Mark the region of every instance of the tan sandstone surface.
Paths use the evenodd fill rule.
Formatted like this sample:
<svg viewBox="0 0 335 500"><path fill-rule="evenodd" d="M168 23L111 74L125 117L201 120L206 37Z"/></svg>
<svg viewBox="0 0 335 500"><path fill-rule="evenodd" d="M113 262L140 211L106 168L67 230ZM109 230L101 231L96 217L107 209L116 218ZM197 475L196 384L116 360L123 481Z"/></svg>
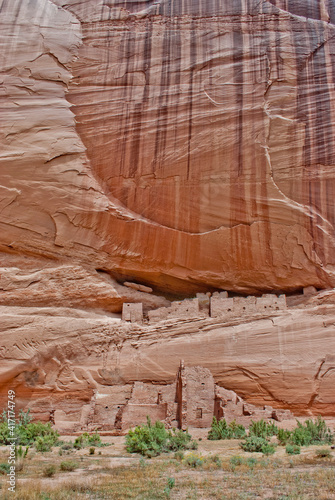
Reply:
<svg viewBox="0 0 335 500"><path fill-rule="evenodd" d="M19 407L29 407L40 417L85 424L96 410L98 393L125 406L130 399L135 382L162 386L174 383L181 358L187 366L208 369L218 385L235 392L250 403L290 409L299 414L334 415L334 305L335 267L334 236L335 204L334 95L335 11L334 0L186 0L182 2L163 0L0 0L0 357L1 408L5 403L7 388L16 389ZM141 325L121 323L119 316L124 303L143 303L144 312L169 306L171 299L221 289L239 293L292 292L312 285L328 293L296 301L288 311L229 319L198 317ZM173 398L171 387L165 396Z"/></svg>
<svg viewBox="0 0 335 500"><path fill-rule="evenodd" d="M158 419L166 411L160 404L160 398L174 404L176 391L173 386L181 358L187 366L200 366L213 376L217 385L234 391L247 402L260 406L269 405L275 408L289 409L298 415L334 415L335 335L335 317L333 304L306 307L302 306L230 319L204 317L167 320L152 325L148 324L139 325L128 323L110 315L63 308L30 308L1 306L1 334L2 338L0 378L1 388L1 406L6 402L6 393L9 388L16 390L18 407L31 408L34 415L45 420L55 419L68 424L85 425L90 422L102 423L106 418L110 429L118 428L117 412L124 407L130 413L133 404L144 405L142 419L152 410ZM140 390L141 396L134 395Z"/></svg>

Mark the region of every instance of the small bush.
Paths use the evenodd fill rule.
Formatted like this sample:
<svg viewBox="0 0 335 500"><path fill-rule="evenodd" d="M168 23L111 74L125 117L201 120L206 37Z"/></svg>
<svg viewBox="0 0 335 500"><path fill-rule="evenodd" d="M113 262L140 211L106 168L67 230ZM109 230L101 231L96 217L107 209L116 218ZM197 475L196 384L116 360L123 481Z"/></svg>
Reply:
<svg viewBox="0 0 335 500"><path fill-rule="evenodd" d="M51 451L52 447L55 443L54 438L51 436L46 435L46 436L37 437L34 444L36 451L41 452L46 452Z"/></svg>
<svg viewBox="0 0 335 500"><path fill-rule="evenodd" d="M58 432L51 427L51 423L31 422L30 409L26 413L20 410L19 417L16 422L15 430L16 444L25 446L34 444L39 437L49 437L49 441L53 441L53 445L57 442L59 436ZM12 438L9 433L7 417L5 410L0 418L0 444L10 444Z"/></svg>
<svg viewBox="0 0 335 500"><path fill-rule="evenodd" d="M95 448L93 447L92 446L89 450L89 454L91 455L95 454Z"/></svg>
<svg viewBox="0 0 335 500"><path fill-rule="evenodd" d="M248 457L246 460L246 464L252 469L254 468L257 463L257 459L253 457Z"/></svg>
<svg viewBox="0 0 335 500"><path fill-rule="evenodd" d="M4 475L9 473L10 471L10 465L6 462L2 463L0 463L0 474Z"/></svg>
<svg viewBox="0 0 335 500"><path fill-rule="evenodd" d="M300 454L301 450L300 446L296 445L288 444L286 446L286 453L290 455L296 455Z"/></svg>
<svg viewBox="0 0 335 500"><path fill-rule="evenodd" d="M204 463L205 461L203 457L199 455L193 453L184 458L184 463L190 467L194 468L201 467Z"/></svg>
<svg viewBox="0 0 335 500"><path fill-rule="evenodd" d="M78 466L78 464L76 462L68 460L69 461L62 461L60 465L60 469L63 471L69 472L75 470Z"/></svg>
<svg viewBox="0 0 335 500"><path fill-rule="evenodd" d="M290 441L292 433L291 431L284 429L278 429L278 431L277 438L280 445L285 445Z"/></svg>
<svg viewBox="0 0 335 500"><path fill-rule="evenodd" d="M248 436L241 444L240 442L240 446L244 451L251 452L262 452L262 447L268 443L266 439L262 437L252 436Z"/></svg>
<svg viewBox="0 0 335 500"><path fill-rule="evenodd" d="M147 417L147 425L138 426L133 430L129 431L126 437L126 450L131 453L139 453L150 458L158 455L161 453L171 451L176 451L184 449L197 449L197 441L191 441L191 437L189 433L174 429L171 431L166 430L163 423L157 420L153 426L149 417Z"/></svg>
<svg viewBox="0 0 335 500"><path fill-rule="evenodd" d="M262 419L259 421L251 421L251 423L249 427L249 436L254 436L264 438L275 435L277 435L279 430L277 426L273 423L270 423Z"/></svg>
<svg viewBox="0 0 335 500"><path fill-rule="evenodd" d="M230 465L233 467L235 467L243 464L244 462L244 461L243 457L239 456L232 456L229 461Z"/></svg>
<svg viewBox="0 0 335 500"><path fill-rule="evenodd" d="M212 455L208 456L207 461L216 465L218 466L216 467L221 467L222 465L222 461L220 457L216 454L214 455Z"/></svg>
<svg viewBox="0 0 335 500"><path fill-rule="evenodd" d="M324 420L320 416L314 421L311 419L306 420L303 424L297 421L297 427L293 430L290 441L294 444L302 446L308 446L312 444L332 443L333 437L331 430L327 426Z"/></svg>
<svg viewBox="0 0 335 500"><path fill-rule="evenodd" d="M240 445L243 450L249 452L260 452L266 455L274 454L275 450L275 446L274 445L269 443L265 438L252 435L252 436L247 437Z"/></svg>
<svg viewBox="0 0 335 500"><path fill-rule="evenodd" d="M77 449L81 449L87 447L93 446L95 447L99 447L106 446L102 443L100 435L99 435L96 430L93 434L90 434L86 432L76 438L73 446Z"/></svg>
<svg viewBox="0 0 335 500"><path fill-rule="evenodd" d="M17 459L25 459L27 456L29 449L28 445L24 451L21 445L17 448L16 446L15 451L15 455Z"/></svg>
<svg viewBox="0 0 335 500"><path fill-rule="evenodd" d="M315 451L316 457L321 458L330 458L332 457L330 449L318 449L316 450Z"/></svg>
<svg viewBox="0 0 335 500"><path fill-rule="evenodd" d="M246 431L243 425L237 424L235 420L228 425L225 419L217 420L216 417L213 417L211 428L208 434L208 439L211 440L234 439L238 439L242 438L246 435Z"/></svg>
<svg viewBox="0 0 335 500"><path fill-rule="evenodd" d="M276 450L274 445L269 443L267 443L263 445L261 450L264 455L270 455L274 454Z"/></svg>
<svg viewBox="0 0 335 500"><path fill-rule="evenodd" d="M56 466L52 464L45 466L43 470L43 476L46 477L53 477L55 475L56 471Z"/></svg>

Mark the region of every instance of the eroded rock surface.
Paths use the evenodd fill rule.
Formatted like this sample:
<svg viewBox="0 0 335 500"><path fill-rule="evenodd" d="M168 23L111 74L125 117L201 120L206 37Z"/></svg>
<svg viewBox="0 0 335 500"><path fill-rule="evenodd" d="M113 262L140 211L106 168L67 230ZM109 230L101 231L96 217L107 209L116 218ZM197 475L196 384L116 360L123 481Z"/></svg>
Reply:
<svg viewBox="0 0 335 500"><path fill-rule="evenodd" d="M214 287L251 292L258 290L290 290L310 285L322 288L334 285L334 101L333 78L334 39L334 4L332 0L300 2L246 0L219 2L213 0L140 2L125 1L1 0L1 89L2 117L0 171L1 251L13 250L25 255L35 254L54 259L58 263L79 264L114 273L119 277L176 293L189 293Z"/></svg>
<svg viewBox="0 0 335 500"><path fill-rule="evenodd" d="M142 302L146 310L170 305L158 292L187 295L221 289L242 292L291 291L305 287L328 288L335 287L334 216L334 94L335 6L334 0L226 0L145 1L89 0L0 0L0 101L1 105L0 154L0 211L1 397L9 387L17 390L19 403L48 419L53 411L62 411L75 422L88 416L96 390L112 386L124 399L135 382L166 384L173 380L181 358L189 365L209 369L216 383L237 393L251 403L291 409L301 413L334 414L334 317L332 292L310 299L309 309L283 310L274 318L225 324L221 318L175 321L169 324L138 326L121 324L113 314L120 313L123 302ZM143 285L153 289L152 295L140 291ZM137 291L121 284L125 282L136 283Z"/></svg>
<svg viewBox="0 0 335 500"><path fill-rule="evenodd" d="M86 312L73 308L46 308L0 307L1 321L0 408L7 402L7 389L15 389L17 408L30 408L35 417L45 420L56 419L62 428L92 424L110 430L121 430L135 422L144 421L147 414L174 424L178 419L176 401L176 374L182 359L187 368L202 367L197 382L200 388L191 390L192 382L189 386L189 408L207 410L207 421L211 404L214 412L213 395L206 392L200 397L202 383L208 383L213 394L213 384L235 392L247 402L261 408L266 405L279 409L288 409L297 415L334 415L335 337L335 317L333 304L321 303L308 306L269 311L266 316L248 316L231 319L203 317L167 320L153 325L137 325L100 313ZM260 415L255 408L247 412L242 408L229 408L233 415ZM225 391L216 391L225 400Z"/></svg>

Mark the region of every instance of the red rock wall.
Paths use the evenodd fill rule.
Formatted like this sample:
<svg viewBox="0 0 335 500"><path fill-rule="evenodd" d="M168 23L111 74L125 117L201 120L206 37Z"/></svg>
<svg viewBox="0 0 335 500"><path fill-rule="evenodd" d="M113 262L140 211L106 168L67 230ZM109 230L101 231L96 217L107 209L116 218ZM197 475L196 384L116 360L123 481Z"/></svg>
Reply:
<svg viewBox="0 0 335 500"><path fill-rule="evenodd" d="M334 46L334 1L225 1L145 2L36 0L35 8L27 1L1 1L2 54L2 147L0 183L2 196L1 235L2 251L32 252L103 269L164 289L189 293L212 286L243 291L275 289L289 290L312 284L320 288L334 285L334 161L333 120L334 110L333 71Z"/></svg>
<svg viewBox="0 0 335 500"><path fill-rule="evenodd" d="M123 302L145 302L146 309L169 304L163 298L122 287L115 280L139 281L161 291L186 295L215 288L253 293L272 290L291 291L311 284L318 288L334 287L334 100L335 2L331 0L229 0L140 2L107 0L0 0L0 76L1 80L0 177L0 304L10 305L1 318L1 398L8 387L14 387L25 406L32 400L46 414L67 405L75 408L88 407L97 384L106 385L154 381L160 385L172 381L182 356L190 366L201 365L210 370L216 383L232 389L254 404L268 403L306 413L334 414L332 341L334 337L332 312L290 315L277 325L271 321L229 329L208 325L195 331L183 324L174 331L133 328L121 349L119 333L107 312L119 312Z"/></svg>

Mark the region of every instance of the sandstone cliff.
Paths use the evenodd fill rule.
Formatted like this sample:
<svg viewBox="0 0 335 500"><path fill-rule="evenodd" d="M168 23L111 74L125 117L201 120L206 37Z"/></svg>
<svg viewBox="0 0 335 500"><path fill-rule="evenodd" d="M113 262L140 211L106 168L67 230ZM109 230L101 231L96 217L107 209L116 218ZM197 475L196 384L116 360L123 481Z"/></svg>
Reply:
<svg viewBox="0 0 335 500"><path fill-rule="evenodd" d="M333 61L334 45L334 2L329 0L300 2L246 0L221 2L200 0L195 2L87 0L76 1L50 0L1 0L1 45L2 113L0 170L1 210L1 245L3 266L25 267L21 256L42 256L34 270L66 261L70 265L83 265L89 273L101 268L118 278L139 280L164 291L189 293L210 287L252 292L262 290L292 290L311 284L321 288L334 285L334 119Z"/></svg>
<svg viewBox="0 0 335 500"><path fill-rule="evenodd" d="M334 214L335 175L334 107L335 0L187 0L180 2L165 0L0 0L0 66L1 90L0 215L1 395L7 383L16 388L23 405L45 405L45 415L67 400L77 420L83 403L89 404L98 385L126 385L138 381L153 381L160 385L172 380L183 356L189 365L200 365L211 370L216 383L233 390L251 402L295 409L299 412L335 413L332 392L334 320L329 295L305 311L287 312L275 319L248 321L230 327L211 320L152 327L120 326L113 314L121 311L123 302L142 302L147 310L170 304L161 294L191 296L194 292L221 289L250 293L275 290L289 292L311 284L320 289L335 287ZM151 286L156 293L150 294L122 286L128 280Z"/></svg>

